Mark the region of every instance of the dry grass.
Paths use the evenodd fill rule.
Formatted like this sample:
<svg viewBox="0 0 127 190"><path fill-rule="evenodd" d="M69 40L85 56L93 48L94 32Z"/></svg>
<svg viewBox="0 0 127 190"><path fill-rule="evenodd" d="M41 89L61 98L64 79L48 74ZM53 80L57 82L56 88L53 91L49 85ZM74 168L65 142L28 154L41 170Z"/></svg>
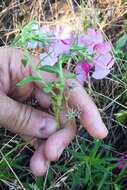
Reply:
<svg viewBox="0 0 127 190"><path fill-rule="evenodd" d="M109 40L113 43L118 39L120 35L127 31L127 3L120 0L103 0L93 1L91 0L85 1L69 0L26 0L5 0L7 1L1 0L0 5L0 45L8 45L19 30L19 24L24 25L28 23L33 17L37 19L40 23L47 23L50 25L54 25L57 23L64 25L67 25L76 31L79 27L81 28L85 28L89 26L93 26L98 28L102 31L105 36L105 38ZM106 139L106 143L112 145L117 148L115 153L117 152L126 151L126 146L127 142L125 136L127 132L126 126L119 123L115 119L114 115L118 110L123 109L127 109L127 103L126 99L127 95L127 84L121 79L123 74L123 70L121 69L121 65L116 63L115 68L113 72L111 77L99 82L91 81L87 87L87 89L90 94L94 99L101 113L103 118L109 129L110 133L109 138ZM30 147L23 142L21 140L17 135L11 134L7 131L1 128L0 133L0 140L1 144L0 149L0 163L5 159L6 167L10 168L10 172L14 175L14 179L16 180L15 185L10 183L9 180L3 181L3 184L8 184L11 190L12 185L14 189L25 189L23 186L22 180L26 178L33 182L34 178L31 174L29 178L26 177L30 172L28 168L24 166L25 168L25 173L21 172L20 179L6 158L14 152L13 160L11 162L19 156L23 154L27 155L27 159L25 161L26 166L28 166L27 160L28 160L32 151ZM47 178L45 176L45 184L42 189L60 189L61 183L64 185L64 189L70 189L66 183L66 179L69 173L73 172L74 168L76 164L72 167L61 176L61 172L57 173L51 166L51 169L54 173L55 178L53 183L52 183L46 188ZM81 129L79 129L79 134L81 133L81 136L77 135L75 141L77 145L77 150L80 149L80 140L87 140L87 136L82 133ZM68 158L68 154L64 157L69 159L67 161L61 158L60 163L64 161L70 164L70 163L73 158ZM3 185L0 185L0 190L4 189ZM125 66L124 73L127 69L127 66ZM122 65L122 59L121 62Z"/></svg>

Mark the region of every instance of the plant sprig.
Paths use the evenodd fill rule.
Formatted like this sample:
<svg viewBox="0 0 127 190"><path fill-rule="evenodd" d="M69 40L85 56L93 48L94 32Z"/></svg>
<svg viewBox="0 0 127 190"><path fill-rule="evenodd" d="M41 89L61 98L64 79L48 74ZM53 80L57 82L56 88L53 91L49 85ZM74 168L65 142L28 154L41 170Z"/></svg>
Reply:
<svg viewBox="0 0 127 190"><path fill-rule="evenodd" d="M43 92L49 94L51 98L52 104L53 113L56 119L58 128L60 128L60 120L59 116L62 109L62 102L65 101L64 91L65 85L65 79L68 78L75 78L76 75L74 73L66 74L64 73L63 69L67 62L74 61L77 59L79 61L83 59L88 59L91 63L92 55L88 54L87 49L85 46L80 46L75 43L73 43L70 48L70 53L66 54L61 54L58 58L58 60L54 66L48 65L43 65L44 60L43 59L36 65L32 66L33 71L34 69L35 76L29 76L25 78L16 85L18 86L22 86L28 83L33 82L39 83L42 87ZM19 33L15 38L12 44L13 47L17 47L22 49L24 53L23 60L22 58L22 63L25 67L28 64L30 64L32 60L31 55L30 49L28 47L28 43L34 41L40 43L43 50L45 48L52 43L51 37L54 34L50 34L45 32L44 33L39 31L39 26L37 22L33 21L26 25L25 27L21 28ZM49 72L47 73L52 73L56 76L58 80L56 81L51 82L47 83L42 77L41 73L42 71ZM34 25L35 27L32 26Z"/></svg>

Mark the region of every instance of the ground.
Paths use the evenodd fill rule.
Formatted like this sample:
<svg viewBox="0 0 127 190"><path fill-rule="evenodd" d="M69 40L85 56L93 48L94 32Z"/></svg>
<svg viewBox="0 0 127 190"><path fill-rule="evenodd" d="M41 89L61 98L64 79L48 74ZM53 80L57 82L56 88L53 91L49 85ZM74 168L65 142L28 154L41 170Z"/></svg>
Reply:
<svg viewBox="0 0 127 190"><path fill-rule="evenodd" d="M113 51L115 59L115 65L111 74L103 80L98 81L92 80L89 81L89 85L86 84L85 88L92 97L97 105L104 121L109 131L108 137L102 142L95 141L81 128L79 123L77 121L78 128L78 132L72 144L65 151L58 163L52 163L47 173L44 177L35 178L30 172L29 167L29 159L33 152L33 148L25 142L17 135L12 134L3 128L0 129L0 189L3 190L9 189L44 190L54 189L65 190L73 189L76 190L101 190L127 190L126 175L127 166L123 170L119 170L115 164L122 154L126 154L127 148L127 131L126 126L127 112L127 78L126 45L127 39L122 49L122 53L118 53L119 50L116 44L121 36L127 32L127 5L126 0L102 0L94 1L90 0L86 1L80 0L32 0L0 0L0 46L6 45L10 45L12 40L19 30L19 26L27 24L32 18L36 18L41 23L46 23L55 25L56 23L67 24L75 30L76 25L79 25L84 28L91 27L95 27L101 30L106 40L110 41L113 46ZM121 114L125 119L117 117Z"/></svg>

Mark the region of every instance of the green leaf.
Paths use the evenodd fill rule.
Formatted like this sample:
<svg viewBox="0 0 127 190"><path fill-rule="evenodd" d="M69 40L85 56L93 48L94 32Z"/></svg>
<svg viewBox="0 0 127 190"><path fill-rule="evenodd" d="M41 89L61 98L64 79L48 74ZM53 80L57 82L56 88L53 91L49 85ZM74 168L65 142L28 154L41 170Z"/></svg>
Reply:
<svg viewBox="0 0 127 190"><path fill-rule="evenodd" d="M69 59L70 61L70 55L66 54L63 54L59 56L59 62L62 64L68 62Z"/></svg>
<svg viewBox="0 0 127 190"><path fill-rule="evenodd" d="M21 60L23 65L25 66L31 62L31 57L29 51L25 50L24 53L22 60Z"/></svg>
<svg viewBox="0 0 127 190"><path fill-rule="evenodd" d="M122 123L126 122L127 118L127 110L122 110L118 113L114 115L116 115L116 120L121 123Z"/></svg>
<svg viewBox="0 0 127 190"><path fill-rule="evenodd" d="M24 58L21 60L23 65L25 66L29 63L28 59Z"/></svg>
<svg viewBox="0 0 127 190"><path fill-rule="evenodd" d="M114 186L115 190L121 190L121 189L120 185L116 184L114 184Z"/></svg>
<svg viewBox="0 0 127 190"><path fill-rule="evenodd" d="M74 43L71 47L71 51L86 51L87 50L86 46L82 46L75 44Z"/></svg>
<svg viewBox="0 0 127 190"><path fill-rule="evenodd" d="M116 48L119 49L123 48L126 44L127 42L127 34L125 33L124 35L120 37L118 41L116 43Z"/></svg>
<svg viewBox="0 0 127 190"><path fill-rule="evenodd" d="M65 73L64 76L65 78L70 79L75 79L76 78L76 74L72 73Z"/></svg>
<svg viewBox="0 0 127 190"><path fill-rule="evenodd" d="M43 87L43 91L46 93L50 93L52 89L53 84L51 83L49 83L49 85L48 83L46 87Z"/></svg>
<svg viewBox="0 0 127 190"><path fill-rule="evenodd" d="M45 71L51 73L59 74L58 69L58 68L50 66L51 65L46 65L38 68L43 71Z"/></svg>
<svg viewBox="0 0 127 190"><path fill-rule="evenodd" d="M127 75L124 75L122 78L123 81L127 82Z"/></svg>
<svg viewBox="0 0 127 190"><path fill-rule="evenodd" d="M16 86L22 86L31 82L36 82L34 81L39 82L42 80L40 77L35 77L29 76L23 79L23 80L16 84Z"/></svg>

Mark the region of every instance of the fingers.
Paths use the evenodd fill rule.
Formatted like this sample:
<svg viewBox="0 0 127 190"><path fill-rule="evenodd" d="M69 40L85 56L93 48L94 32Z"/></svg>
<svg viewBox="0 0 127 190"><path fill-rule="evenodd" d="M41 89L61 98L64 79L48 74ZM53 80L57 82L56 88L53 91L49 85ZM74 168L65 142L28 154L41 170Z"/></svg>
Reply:
<svg viewBox="0 0 127 190"><path fill-rule="evenodd" d="M17 102L8 97L4 94L0 93L0 109L1 107L0 116L0 126L1 126L5 127L13 132L20 134L36 137L41 138L46 138L50 135L54 133L56 130L56 123L53 117L50 115L46 113L35 109L31 107Z"/></svg>
<svg viewBox="0 0 127 190"><path fill-rule="evenodd" d="M40 176L44 175L48 167L49 163L49 161L45 158L44 151L44 143L41 143L37 149L35 151L30 161L30 166L32 173L36 176Z"/></svg>
<svg viewBox="0 0 127 190"><path fill-rule="evenodd" d="M81 122L84 128L89 132L91 136L102 139L106 137L108 133L108 131L104 124L102 120L99 112L96 106L86 92L82 86L76 80L72 79L68 79L65 84L66 88L69 89L66 93L66 97L70 96L69 97L69 103L71 107L80 108L81 110ZM53 75L48 73L48 82L51 82L52 80L56 80L56 79ZM46 81L46 73L42 72L42 77L43 75ZM38 83L38 87L40 87Z"/></svg>
<svg viewBox="0 0 127 190"><path fill-rule="evenodd" d="M42 91L41 89L36 88L35 95L35 97L39 103L39 105L43 108L49 108L51 103L51 100L50 96L43 92Z"/></svg>
<svg viewBox="0 0 127 190"><path fill-rule="evenodd" d="M44 149L46 158L47 158L47 160L53 161L58 160L61 155L63 151L70 143L74 138L74 137L76 133L76 125L74 121L73 121L69 123L68 123L65 128L62 129L58 131L49 137L46 142L45 145Z"/></svg>
<svg viewBox="0 0 127 190"><path fill-rule="evenodd" d="M61 155L63 151L69 144L73 139L75 135L76 131L76 126L74 121L72 121L64 128L58 131L54 134L49 137L44 144L44 142L41 142L36 149L32 157L30 162L30 166L32 173L36 176L40 176L44 175L47 169L50 162L50 161L54 161L58 160ZM37 142L36 143L37 145Z"/></svg>
<svg viewBox="0 0 127 190"><path fill-rule="evenodd" d="M81 108L82 113L81 116L81 122L82 124L93 137L98 138L104 138L107 134L108 132L101 118L96 106L92 101L83 88L76 80L74 80L68 79L70 80L66 80L66 85L67 87L72 85L73 86L74 84L74 88L72 87L71 86L72 90L66 95L70 97L69 100L71 107L77 107ZM42 77L47 83L58 79L52 74L46 72L42 72ZM32 61L32 65L34 65L38 63L38 59L37 57L33 57ZM41 88L43 87L36 83L37 87ZM36 75L33 71L31 74ZM43 101L40 97L40 102ZM13 57L15 57L14 55Z"/></svg>
<svg viewBox="0 0 127 190"><path fill-rule="evenodd" d="M65 84L71 88L70 92L68 92L69 98L69 104L73 107L77 107L81 109L81 122L82 124L86 129L89 133L91 135L96 138L101 138L99 139L106 137L108 133L107 129L104 124L102 120L98 110L96 106L83 88L77 81L72 79L73 80L67 80L66 83L68 84Z"/></svg>
<svg viewBox="0 0 127 190"><path fill-rule="evenodd" d="M61 155L63 151L69 144L73 139L75 135L76 131L76 126L74 122L71 122L71 123L67 125L67 127L62 129L58 131L54 134L49 137L45 143L42 142L35 151L32 157L30 162L30 166L32 173L36 176L40 176L44 175L47 169L50 162L50 161L54 161L58 160Z"/></svg>

